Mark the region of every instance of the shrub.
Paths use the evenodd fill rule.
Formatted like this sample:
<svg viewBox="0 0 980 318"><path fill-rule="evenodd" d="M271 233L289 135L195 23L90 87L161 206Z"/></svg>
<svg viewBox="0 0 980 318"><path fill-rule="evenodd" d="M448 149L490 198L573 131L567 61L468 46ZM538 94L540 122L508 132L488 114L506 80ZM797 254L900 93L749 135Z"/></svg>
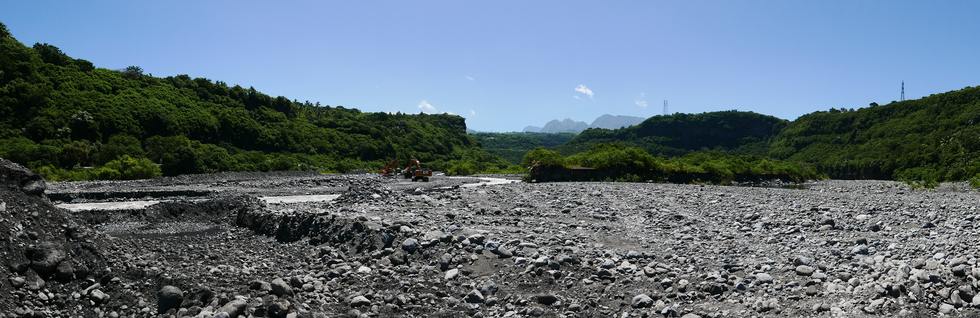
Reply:
<svg viewBox="0 0 980 318"><path fill-rule="evenodd" d="M450 165L446 172L449 175L469 175L474 174L478 172L476 164L470 161L456 160L450 162Z"/></svg>
<svg viewBox="0 0 980 318"><path fill-rule="evenodd" d="M541 167L565 167L565 159L556 151L543 148L537 148L528 152L521 161L521 165L524 167L530 167L536 163Z"/></svg>
<svg viewBox="0 0 980 318"><path fill-rule="evenodd" d="M118 159L109 162L99 169L107 169L116 171L115 178L105 177L99 176L98 179L120 179L124 180L139 179L147 179L161 176L161 168L148 159L144 158L134 158L127 155L124 155ZM107 176L114 174L110 171L106 171Z"/></svg>
<svg viewBox="0 0 980 318"><path fill-rule="evenodd" d="M894 178L907 184L913 188L933 188L937 187L941 179L940 176L940 172L935 169L928 167L917 167L915 168L903 169L896 172Z"/></svg>

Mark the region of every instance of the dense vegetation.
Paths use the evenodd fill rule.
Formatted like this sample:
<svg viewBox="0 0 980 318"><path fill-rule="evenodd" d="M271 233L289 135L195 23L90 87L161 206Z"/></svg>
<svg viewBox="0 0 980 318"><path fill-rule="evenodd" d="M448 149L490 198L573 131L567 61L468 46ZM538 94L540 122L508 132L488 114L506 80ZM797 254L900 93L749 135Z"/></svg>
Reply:
<svg viewBox="0 0 980 318"><path fill-rule="evenodd" d="M980 102L980 88L973 87L945 93L932 95L921 99L896 102L882 106L872 104L866 108L855 110L835 109L807 114L794 121L775 138L771 147L772 157L812 163L833 178L856 179L895 179L930 185L940 181L973 179L980 180Z"/></svg>
<svg viewBox="0 0 980 318"><path fill-rule="evenodd" d="M621 143L641 148L655 155L672 156L679 156L692 152L709 150L765 156L769 140L787 125L787 121L771 116L758 114L753 112L722 111L696 114L679 114L654 116L637 125L614 130L598 129L588 129L577 136L567 144L560 147L559 151L566 155L588 150L595 145L609 143Z"/></svg>
<svg viewBox="0 0 980 318"><path fill-rule="evenodd" d="M489 153L499 156L514 164L518 164L527 152L538 147L551 148L564 144L576 136L572 133L541 133L521 132L495 133L479 132L471 134L477 141L480 146Z"/></svg>
<svg viewBox="0 0 980 318"><path fill-rule="evenodd" d="M343 171L381 166L387 159L415 157L437 169L445 169L454 164L460 171L471 166L480 169L507 166L506 162L480 152L474 140L466 135L464 118L453 115L366 113L342 107L331 107L266 95L252 89L184 75L160 78L145 74L137 66L118 71L96 68L88 61L71 58L52 45L42 44L27 47L19 42L0 23L0 115L0 155L43 172L49 177L70 179L93 178L127 179L163 174L168 175L236 170L285 170L308 169ZM467 166L467 158L482 160ZM135 159L140 169L129 168Z"/></svg>
<svg viewBox="0 0 980 318"><path fill-rule="evenodd" d="M640 148L626 145L606 144L594 146L590 150L565 157L561 156L558 152L541 148L530 151L524 159L524 164L535 166L527 178L539 181L647 181L685 183L704 183L729 184L734 182L751 183L778 180L790 182L800 182L824 177L811 166L799 163L773 160L761 157L720 152L692 152L680 157L668 158L655 156Z"/></svg>

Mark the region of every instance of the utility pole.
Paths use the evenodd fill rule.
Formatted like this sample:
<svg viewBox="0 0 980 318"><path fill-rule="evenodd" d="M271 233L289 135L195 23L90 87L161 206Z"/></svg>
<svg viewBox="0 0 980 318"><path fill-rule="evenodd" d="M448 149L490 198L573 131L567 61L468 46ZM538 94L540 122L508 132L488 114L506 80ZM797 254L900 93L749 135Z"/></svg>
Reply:
<svg viewBox="0 0 980 318"><path fill-rule="evenodd" d="M900 101L905 101L905 96L904 81L902 81L901 84L901 92Z"/></svg>

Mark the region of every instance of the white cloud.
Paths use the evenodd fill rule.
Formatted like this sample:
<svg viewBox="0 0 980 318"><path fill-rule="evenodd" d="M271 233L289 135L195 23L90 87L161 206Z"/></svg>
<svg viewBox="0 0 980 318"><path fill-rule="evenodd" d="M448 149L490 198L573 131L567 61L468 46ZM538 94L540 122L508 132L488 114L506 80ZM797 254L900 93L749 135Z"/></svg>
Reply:
<svg viewBox="0 0 980 318"><path fill-rule="evenodd" d="M634 104L639 107L642 108L647 108L648 106L648 102L647 102L645 93L641 93L639 97L634 99Z"/></svg>
<svg viewBox="0 0 980 318"><path fill-rule="evenodd" d="M475 117L476 115L476 114L475 110L471 109L472 110L469 110L468 114L470 115L468 116Z"/></svg>
<svg viewBox="0 0 980 318"><path fill-rule="evenodd" d="M577 95L572 95L572 99L573 98L577 100L580 100L581 98Z"/></svg>
<svg viewBox="0 0 980 318"><path fill-rule="evenodd" d="M475 77L468 75L466 75L465 78L466 79L470 81L475 81L476 79Z"/></svg>
<svg viewBox="0 0 980 318"><path fill-rule="evenodd" d="M583 84L579 84L574 90L579 93L588 96L589 98L593 98L594 94L594 92L589 88Z"/></svg>
<svg viewBox="0 0 980 318"><path fill-rule="evenodd" d="M425 100L421 100L418 105L418 108L424 113L430 113L428 114L434 113L437 111L436 107L427 101Z"/></svg>

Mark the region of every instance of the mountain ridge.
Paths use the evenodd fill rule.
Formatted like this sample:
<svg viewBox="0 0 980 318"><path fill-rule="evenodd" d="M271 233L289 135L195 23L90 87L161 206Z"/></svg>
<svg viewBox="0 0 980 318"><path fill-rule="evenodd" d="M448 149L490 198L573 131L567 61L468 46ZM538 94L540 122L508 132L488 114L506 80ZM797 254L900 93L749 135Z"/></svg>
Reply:
<svg viewBox="0 0 980 318"><path fill-rule="evenodd" d="M582 121L578 121L567 118L561 120L555 119L548 122L542 127L534 126L526 126L521 132L540 133L579 133L587 129L592 128L615 129L635 125L645 120L645 118L633 116L604 114L594 119L591 124Z"/></svg>

